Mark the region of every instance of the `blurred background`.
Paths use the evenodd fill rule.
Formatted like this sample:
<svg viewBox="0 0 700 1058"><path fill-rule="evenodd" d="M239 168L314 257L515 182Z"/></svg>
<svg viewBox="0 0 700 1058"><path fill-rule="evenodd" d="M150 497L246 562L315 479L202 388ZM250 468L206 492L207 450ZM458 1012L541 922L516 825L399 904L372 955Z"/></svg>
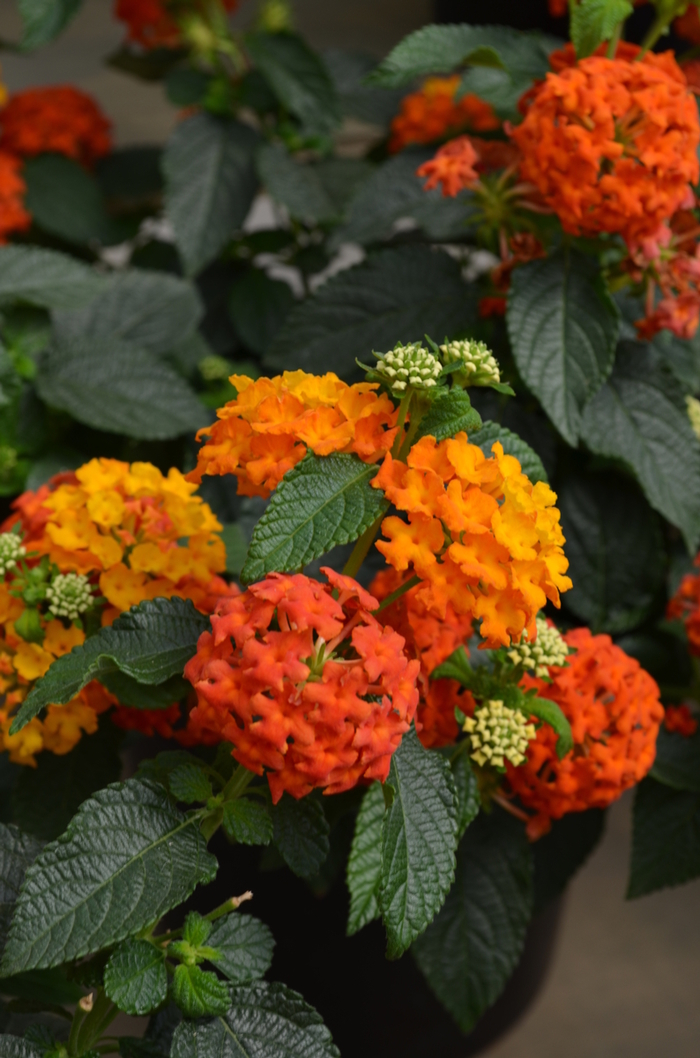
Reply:
<svg viewBox="0 0 700 1058"><path fill-rule="evenodd" d="M700 881L673 891L666 891L630 903L624 900L631 838L630 825L631 796L627 796L611 810L603 843L574 881L567 897L553 965L538 999L514 1029L487 1052L488 1058L666 1058L696 1058L700 1052L700 1003L696 992L700 973ZM124 33L111 16L112 0L88 0L75 22L57 42L28 57L4 53L3 78L11 92L31 86L70 82L95 96L114 124L117 145L163 143L177 119L177 112L165 99L161 86L138 81L104 65L104 59L118 48ZM391 0L295 0L298 27L315 47L361 50L379 58L409 32L430 21L502 22L522 28L540 27L554 33L566 30L561 21L548 18L546 0ZM12 0L2 0L0 7L0 37L9 41L19 36L19 23ZM251 18L256 4L243 0L235 18L243 25Z"/></svg>

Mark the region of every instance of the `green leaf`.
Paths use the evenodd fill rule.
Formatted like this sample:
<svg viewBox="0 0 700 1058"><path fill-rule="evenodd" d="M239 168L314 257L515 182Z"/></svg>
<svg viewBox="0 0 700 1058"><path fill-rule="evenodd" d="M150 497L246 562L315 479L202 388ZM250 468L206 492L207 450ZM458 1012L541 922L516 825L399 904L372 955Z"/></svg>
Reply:
<svg viewBox="0 0 700 1058"><path fill-rule="evenodd" d="M426 415L421 419L416 437L418 439L430 435L438 441L453 437L460 432L466 432L471 442L473 436L477 435L482 427L481 417L476 409L472 407L468 392L456 387L451 389L432 403ZM475 444L480 443L474 439Z"/></svg>
<svg viewBox="0 0 700 1058"><path fill-rule="evenodd" d="M399 109L404 93L402 89L387 90L382 88L374 88L365 84L365 78L375 67L375 60L367 53L336 48L324 50L323 56L324 62L335 85L340 101L341 108L344 116L356 118L367 123L387 129Z"/></svg>
<svg viewBox="0 0 700 1058"><path fill-rule="evenodd" d="M158 146L140 145L115 149L97 162L95 172L104 196L108 199L116 200L119 204L133 207L151 204L154 197L163 194L163 176L161 170L162 149Z"/></svg>
<svg viewBox="0 0 700 1058"><path fill-rule="evenodd" d="M696 334L694 338L690 340L679 339L668 331L661 331L654 339L652 343L660 358L670 369L674 377L680 385L685 393L694 394L700 392L700 335ZM640 309L639 316L643 315L643 308ZM637 336L633 333L632 338Z"/></svg>
<svg viewBox="0 0 700 1058"><path fill-rule="evenodd" d="M213 791L209 780L204 772L203 767L192 762L183 764L177 767L170 773L168 781L170 791L177 800L189 804L206 801L213 796Z"/></svg>
<svg viewBox="0 0 700 1058"><path fill-rule="evenodd" d="M542 481L548 484L548 477L540 458L532 448L515 433L495 422L486 421L480 429L470 435L470 442L480 447L486 456L492 456L492 446L496 441L502 444L505 454L514 456L520 462L522 470L533 484Z"/></svg>
<svg viewBox="0 0 700 1058"><path fill-rule="evenodd" d="M538 913L554 898L564 891L572 877L588 858L599 842L603 834L606 817L604 810L594 808L583 812L570 812L558 820L552 820L551 830L543 837L538 839L532 847L534 859L534 914Z"/></svg>
<svg viewBox="0 0 700 1058"><path fill-rule="evenodd" d="M329 827L321 804L315 797L307 796L297 801L289 795L284 795L277 805L273 806L272 813L274 832L274 843L281 856L293 872L300 877L309 878L316 875L330 852Z"/></svg>
<svg viewBox="0 0 700 1058"><path fill-rule="evenodd" d="M32 836L23 833L15 826L0 823L0 950L4 947L16 901L27 870L40 851L41 845Z"/></svg>
<svg viewBox="0 0 700 1058"><path fill-rule="evenodd" d="M357 190L374 173L375 167L368 159L361 158L327 157L313 165L312 169L333 206L333 217L339 217L343 215Z"/></svg>
<svg viewBox="0 0 700 1058"><path fill-rule="evenodd" d="M157 1043L152 1040L147 1038L129 1037L118 1037L119 1049L119 1054L124 1058L169 1058L169 1050L162 1049Z"/></svg>
<svg viewBox="0 0 700 1058"><path fill-rule="evenodd" d="M244 798L240 798L224 805L222 825L226 834L240 844L253 845L268 845L273 837L273 825L269 807L266 803Z"/></svg>
<svg viewBox="0 0 700 1058"><path fill-rule="evenodd" d="M23 176L27 187L24 203L36 225L50 234L80 246L94 244L111 244L121 241L121 232L107 212L98 182L77 162L58 154L42 154L28 160L24 163Z"/></svg>
<svg viewBox="0 0 700 1058"><path fill-rule="evenodd" d="M172 275L133 268L110 275L100 293L84 309L54 313L54 327L62 345L88 338L96 343L111 337L134 343L141 349L157 354L167 354L181 341L195 331L203 315L203 307L198 292L192 283Z"/></svg>
<svg viewBox="0 0 700 1058"><path fill-rule="evenodd" d="M226 985L211 972L201 970L198 966L181 964L175 968L172 984L172 994L175 1001L187 1018L197 1018L226 1013L229 1007L229 991Z"/></svg>
<svg viewBox="0 0 700 1058"><path fill-rule="evenodd" d="M449 765L440 754L423 749L413 728L404 737L392 760L388 784L393 788L394 798L384 817L382 831L382 863L379 894L379 902L388 937L387 958L398 958L428 926L441 906L454 879L458 821L458 803L454 780Z"/></svg>
<svg viewBox="0 0 700 1058"><path fill-rule="evenodd" d="M452 1015L463 1032L469 1032L483 1013L498 997L520 958L532 909L532 857L522 824L497 808L490 816L481 814L468 829L459 847L455 883L439 915L413 948L414 955L433 992Z"/></svg>
<svg viewBox="0 0 700 1058"><path fill-rule="evenodd" d="M0 994L22 1000L39 1003L46 1007L63 1005L78 1002L85 994L83 988L66 977L65 968L52 968L41 970L33 970L10 977L0 979Z"/></svg>
<svg viewBox="0 0 700 1058"><path fill-rule="evenodd" d="M635 794L633 824L633 841L630 876L627 894L628 899L635 898L665 887L678 885L700 876L700 793L674 789L647 777L638 786Z"/></svg>
<svg viewBox="0 0 700 1058"><path fill-rule="evenodd" d="M559 494L559 505L573 587L565 597L565 607L597 632L620 633L639 625L652 611L665 576L666 558L659 520L634 484L621 476L605 474L586 477L567 476Z"/></svg>
<svg viewBox="0 0 700 1058"><path fill-rule="evenodd" d="M299 464L287 473L275 491L264 513L254 529L241 579L247 583L261 580L268 572L298 570L334 547L355 540L389 508L381 489L373 488L370 483L377 473L376 465L363 463L355 454L334 454L320 458L309 452Z"/></svg>
<svg viewBox="0 0 700 1058"><path fill-rule="evenodd" d="M271 932L265 924L253 916L234 912L217 921L209 938L209 945L217 951L217 957L209 960L235 985L242 985L261 978L270 967L275 943Z"/></svg>
<svg viewBox="0 0 700 1058"><path fill-rule="evenodd" d="M120 704L135 708L151 710L168 708L174 703L180 701L191 692L191 685L180 676L175 676L157 686L145 686L121 672L102 673L101 681L108 690L116 696Z"/></svg>
<svg viewBox="0 0 700 1058"><path fill-rule="evenodd" d="M332 219L337 212L316 171L312 165L296 162L281 144L266 144L258 150L257 163L259 176L266 189L273 199L285 207L291 216L313 225Z"/></svg>
<svg viewBox="0 0 700 1058"><path fill-rule="evenodd" d="M248 547L248 542L245 534L239 523L230 523L224 525L221 535L226 549L226 572L235 577L239 576L246 560Z"/></svg>
<svg viewBox="0 0 700 1058"><path fill-rule="evenodd" d="M206 423L207 412L192 389L173 368L129 342L105 336L97 344L89 337L55 342L40 363L36 384L39 395L49 406L70 413L76 420L96 429L143 440L166 440L190 433Z"/></svg>
<svg viewBox="0 0 700 1058"><path fill-rule="evenodd" d="M700 793L700 730L688 738L676 732L668 732L662 724L657 739L655 761L650 773L651 777L660 783L678 790Z"/></svg>
<svg viewBox="0 0 700 1058"><path fill-rule="evenodd" d="M254 33L246 36L245 45L257 68L262 74L283 108L295 116L301 123L302 133L309 136L328 135L340 122L340 109L334 86L322 61L306 44L300 37L290 33Z"/></svg>
<svg viewBox="0 0 700 1058"><path fill-rule="evenodd" d="M211 922L195 911L190 911L186 917L183 929L183 940L193 948L197 949L201 948L205 944L211 933L213 927Z"/></svg>
<svg viewBox="0 0 700 1058"><path fill-rule="evenodd" d="M254 165L254 154L259 138L251 128L236 121L219 119L208 114L200 113L180 123L167 144L163 161L163 169L166 180L166 213L174 228L176 241L188 275L196 274L212 261L243 223L257 189Z"/></svg>
<svg viewBox="0 0 700 1058"><path fill-rule="evenodd" d="M544 697L539 697L524 695L518 705L521 710L529 716L533 716L552 727L558 737L556 749L559 760L574 748L574 742L570 724L558 704Z"/></svg>
<svg viewBox="0 0 700 1058"><path fill-rule="evenodd" d="M543 79L550 70L549 55L554 49L562 46L564 42L537 32L526 33L510 27L487 27L487 45L472 52L468 58L470 67L463 77L457 97L472 92L490 104L502 118L514 117L520 119L517 107L521 96L536 81ZM489 60L491 55L498 56L499 66Z"/></svg>
<svg viewBox="0 0 700 1058"><path fill-rule="evenodd" d="M44 308L63 309L77 308L87 303L100 293L105 283L105 278L83 263L65 254L50 250L18 245L0 247L0 300L16 299Z"/></svg>
<svg viewBox="0 0 700 1058"><path fill-rule="evenodd" d="M530 262L515 270L508 304L507 323L516 364L524 382L540 401L552 421L567 442L575 446L581 433L583 407L602 385L612 369L619 329L619 311L606 289L597 261L573 250L563 249L542 260Z"/></svg>
<svg viewBox="0 0 700 1058"><path fill-rule="evenodd" d="M460 646L443 662L432 671L430 679L440 679L444 678L456 680L466 687L470 686L474 675L474 671L471 665L464 646Z"/></svg>
<svg viewBox="0 0 700 1058"><path fill-rule="evenodd" d="M209 619L195 610L192 601L175 598L147 600L117 618L111 628L105 627L70 653L58 659L43 678L37 681L18 712L14 722L14 731L19 730L49 704L66 704L92 679L119 670L147 685L156 685L182 672L187 661L195 654L199 635L209 627Z"/></svg>
<svg viewBox="0 0 700 1058"><path fill-rule="evenodd" d="M229 315L237 334L248 349L261 355L265 353L296 302L294 295L289 285L285 281L271 279L259 268L250 268L231 288L227 304Z"/></svg>
<svg viewBox="0 0 700 1058"><path fill-rule="evenodd" d="M84 802L63 836L45 847L28 871L17 903L2 963L2 973L9 975L31 968L59 965L112 945L156 921L167 911L187 899L197 884L210 882L216 873L217 861L207 850L197 815L187 817L177 812L162 787L137 778L109 786Z"/></svg>
<svg viewBox="0 0 700 1058"><path fill-rule="evenodd" d="M477 780L469 759L465 752L460 752L451 765L458 801L458 823L457 837L460 841L465 831L479 813L481 805Z"/></svg>
<svg viewBox="0 0 700 1058"><path fill-rule="evenodd" d="M13 817L21 828L41 840L53 840L63 833L82 803L96 791L119 778L122 770L122 763L119 754L123 733L112 725L107 717L102 717L97 733L84 736L69 753L60 756L49 752L39 753L36 768L23 768L12 796Z"/></svg>
<svg viewBox="0 0 700 1058"><path fill-rule="evenodd" d="M382 858L382 823L385 812L384 792L381 783L375 781L365 793L356 819L354 835L347 865L347 883L350 894L350 905L346 935L351 936L380 915L378 899Z"/></svg>
<svg viewBox="0 0 700 1058"><path fill-rule="evenodd" d="M17 4L23 25L23 31L20 46L22 50L29 51L48 43L60 34L75 16L82 6L82 0L18 0Z"/></svg>
<svg viewBox="0 0 700 1058"><path fill-rule="evenodd" d="M225 1016L198 1022L185 1021L175 1030L170 1058L201 1058L215 1055L219 1058L285 1058L340 1058L339 1052L333 1043L329 1032L318 1013L297 994L282 984L260 982L256 984L231 989L231 1007Z"/></svg>
<svg viewBox="0 0 700 1058"><path fill-rule="evenodd" d="M24 1039L21 1039L14 1035L0 1035L0 1058L43 1058L44 1052L37 1046Z"/></svg>
<svg viewBox="0 0 700 1058"><path fill-rule="evenodd" d="M586 407L583 417L581 433L584 441L593 452L622 460L632 468L651 506L681 531L689 551L694 553L700 538L700 445L691 428L681 388L659 362L652 346L625 342L620 345L612 375Z"/></svg>
<svg viewBox="0 0 700 1058"><path fill-rule="evenodd" d="M572 39L578 59L591 55L602 42L610 40L619 24L633 13L633 5L627 0L583 0L572 8L570 30Z"/></svg>
<svg viewBox="0 0 700 1058"><path fill-rule="evenodd" d="M130 938L121 943L112 954L104 971L104 986L107 996L125 1013L133 1015L144 1015L160 1006L167 997L168 981L164 951L148 941Z"/></svg>
<svg viewBox="0 0 700 1058"><path fill-rule="evenodd" d="M265 363L270 367L282 370L293 368L323 374L331 363L335 372L344 378L357 374L356 358L367 358L369 350L383 351L394 347L398 338L403 342L421 340L425 334L451 335L469 326L475 315L475 307L461 276L460 265L443 252L416 245L381 251L356 267L344 271L324 283L315 294L294 308L266 354Z"/></svg>

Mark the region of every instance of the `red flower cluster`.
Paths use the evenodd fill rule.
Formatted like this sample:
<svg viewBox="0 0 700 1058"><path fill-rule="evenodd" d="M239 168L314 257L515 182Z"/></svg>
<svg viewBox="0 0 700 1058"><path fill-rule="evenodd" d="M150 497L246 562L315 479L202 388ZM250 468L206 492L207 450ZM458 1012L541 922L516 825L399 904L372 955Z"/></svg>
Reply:
<svg viewBox="0 0 700 1058"><path fill-rule="evenodd" d="M69 85L27 90L14 94L0 113L0 150L27 159L43 152L56 152L88 166L111 151L111 125L90 96Z"/></svg>
<svg viewBox="0 0 700 1058"><path fill-rule="evenodd" d="M324 568L327 585L302 575L272 574L236 598L223 601L212 618L213 632L201 635L196 656L189 661L184 672L197 691L198 703L190 715L188 735L200 742L231 741L234 759L259 775L265 768L275 804L286 790L297 799L320 787L328 794L342 792L362 782L387 779L391 757L412 721L418 701L416 683L420 663L406 659L404 638L372 616L378 601L350 578Z"/></svg>
<svg viewBox="0 0 700 1058"><path fill-rule="evenodd" d="M538 813L528 823L528 832L533 839L549 831L550 819L557 819L569 812L607 806L646 775L653 764L659 727L665 716L657 684L636 660L627 655L606 635L593 635L584 628L567 633L564 640L577 651L569 657L567 666L550 668L552 683L527 675L522 679L524 689L534 688L539 696L556 702L570 721L575 747L560 761L556 753L557 736L549 724L542 724L528 747L526 763L518 767L507 766L509 784L524 805Z"/></svg>
<svg viewBox="0 0 700 1058"><path fill-rule="evenodd" d="M678 733L685 737L689 737L695 734L698 728L698 722L695 718L686 704L682 704L678 706L669 705L665 707L664 726L667 731Z"/></svg>
<svg viewBox="0 0 700 1058"><path fill-rule="evenodd" d="M668 604L667 615L670 620L682 620L685 626L690 653L696 656L700 656L700 574L686 574L682 579L680 584L673 597ZM695 565L700 568L700 554L695 559Z"/></svg>
<svg viewBox="0 0 700 1058"><path fill-rule="evenodd" d="M167 0L116 0L114 12L115 17L127 25L127 39L147 49L164 48L175 48L182 44L179 27L168 10ZM238 0L224 0L224 7L231 12L235 10Z"/></svg>
<svg viewBox="0 0 700 1058"><path fill-rule="evenodd" d="M0 150L0 246L7 241L7 235L14 232L27 230L31 224L31 216L24 207L23 202L26 186L21 174L21 163L19 159Z"/></svg>

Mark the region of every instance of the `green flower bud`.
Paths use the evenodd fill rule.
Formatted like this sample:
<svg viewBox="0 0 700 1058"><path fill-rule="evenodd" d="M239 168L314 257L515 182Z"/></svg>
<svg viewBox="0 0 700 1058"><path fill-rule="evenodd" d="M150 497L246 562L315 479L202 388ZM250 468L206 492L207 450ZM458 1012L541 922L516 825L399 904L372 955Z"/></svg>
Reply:
<svg viewBox="0 0 700 1058"><path fill-rule="evenodd" d="M509 708L500 700L489 700L476 710L473 717L467 717L464 722L463 729L469 736L471 748L470 756L480 767L489 764L500 769L504 768L506 759L516 767L524 762L528 743L537 736L535 728L521 711Z"/></svg>
<svg viewBox="0 0 700 1058"><path fill-rule="evenodd" d="M461 367L453 373L454 382L464 388L470 386L487 386L500 382L500 370L497 361L484 342L473 340L450 341L439 348L445 365L460 363Z"/></svg>
<svg viewBox="0 0 700 1058"><path fill-rule="evenodd" d="M4 576L8 571L16 567L18 560L26 554L26 549L22 543L21 538L13 532L0 534L0 576Z"/></svg>
<svg viewBox="0 0 700 1058"><path fill-rule="evenodd" d="M379 362L372 371L372 375L384 382L395 396L403 396L408 388L426 391L436 386L443 366L434 354L424 348L419 341L407 345L397 344L394 349L384 354L373 353Z"/></svg>
<svg viewBox="0 0 700 1058"><path fill-rule="evenodd" d="M515 666L522 665L524 669L533 671L537 677L549 678L549 666L561 666L565 664L569 653L569 648L558 629L548 625L543 617L536 617L537 639L530 644L523 638L519 644L514 644L508 652L508 656Z"/></svg>
<svg viewBox="0 0 700 1058"><path fill-rule="evenodd" d="M264 0L261 6L258 17L258 27L264 31L270 33L291 32L294 28L294 19L292 10L288 0Z"/></svg>
<svg viewBox="0 0 700 1058"><path fill-rule="evenodd" d="M92 592L88 579L85 575L73 573L56 575L47 589L46 596L50 605L50 613L55 617L65 617L72 621L76 621L80 615L90 609L94 603Z"/></svg>
<svg viewBox="0 0 700 1058"><path fill-rule="evenodd" d="M198 365L201 376L206 381L216 381L227 379L233 372L233 368L230 362L223 357L213 354L205 357L200 361Z"/></svg>
<svg viewBox="0 0 700 1058"><path fill-rule="evenodd" d="M40 615L37 609L33 607L27 607L14 624L14 629L17 635L18 635L27 642L42 643L44 638L44 631L42 627Z"/></svg>
<svg viewBox="0 0 700 1058"><path fill-rule="evenodd" d="M700 401L692 396L686 396L686 403L688 415L692 429L698 439L700 439Z"/></svg>

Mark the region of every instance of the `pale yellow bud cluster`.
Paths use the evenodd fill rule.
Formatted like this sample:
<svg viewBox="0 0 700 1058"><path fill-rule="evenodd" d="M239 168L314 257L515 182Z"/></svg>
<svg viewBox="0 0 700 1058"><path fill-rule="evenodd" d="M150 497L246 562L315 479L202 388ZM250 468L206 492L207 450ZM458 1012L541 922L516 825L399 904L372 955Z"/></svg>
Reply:
<svg viewBox="0 0 700 1058"><path fill-rule="evenodd" d="M489 700L476 710L473 717L467 717L464 722L463 729L469 736L471 747L470 757L480 766L487 764L497 767L504 768L506 759L516 767L526 760L525 754L529 741L536 737L535 727L521 711L509 708L500 700Z"/></svg>
<svg viewBox="0 0 700 1058"><path fill-rule="evenodd" d="M524 669L533 671L536 676L545 678L549 676L549 667L554 666L564 665L570 651L560 632L554 626L549 626L544 618L536 617L537 636L535 642L529 643L524 639L518 644L513 644L507 655L515 665L522 665Z"/></svg>
<svg viewBox="0 0 700 1058"><path fill-rule="evenodd" d="M15 568L19 559L26 555L26 550L19 536L11 532L0 534L0 576L4 576L9 571Z"/></svg>
<svg viewBox="0 0 700 1058"><path fill-rule="evenodd" d="M384 354L374 354L379 361L374 369L375 374L383 379L392 392L401 394L410 386L415 389L426 390L436 386L442 367L437 357L423 347L419 341L405 345L397 344L394 349Z"/></svg>
<svg viewBox="0 0 700 1058"><path fill-rule="evenodd" d="M453 373L453 377L456 383L464 387L471 386L487 386L500 382L500 368L495 358L484 342L473 340L456 340L440 346L443 359L445 365L461 363L461 368Z"/></svg>

